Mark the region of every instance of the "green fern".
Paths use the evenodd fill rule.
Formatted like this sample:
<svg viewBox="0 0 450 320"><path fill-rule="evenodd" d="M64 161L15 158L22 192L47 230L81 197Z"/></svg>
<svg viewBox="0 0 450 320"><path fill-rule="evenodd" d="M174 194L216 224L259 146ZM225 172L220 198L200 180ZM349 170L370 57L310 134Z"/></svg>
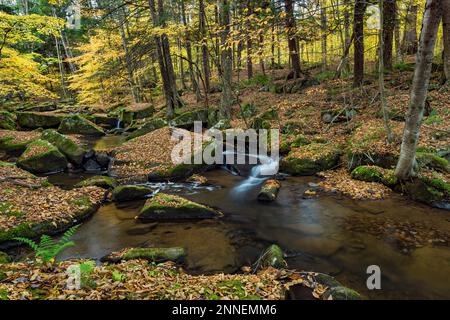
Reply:
<svg viewBox="0 0 450 320"><path fill-rule="evenodd" d="M70 239L76 232L80 225L75 225L67 230L59 240L59 241L53 240L50 236L46 235L42 235L39 243L27 238L17 237L13 239L23 243L31 247L35 253L36 258L40 259L45 263L53 261L57 255L65 249L69 247L74 246L74 242L70 240Z"/></svg>

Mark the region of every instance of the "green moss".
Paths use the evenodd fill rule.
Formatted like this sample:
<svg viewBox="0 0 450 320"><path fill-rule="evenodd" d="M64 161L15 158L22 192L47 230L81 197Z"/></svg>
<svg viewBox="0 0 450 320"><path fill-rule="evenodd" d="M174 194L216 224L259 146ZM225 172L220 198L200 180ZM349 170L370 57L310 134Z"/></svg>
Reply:
<svg viewBox="0 0 450 320"><path fill-rule="evenodd" d="M376 166L360 166L356 168L351 172L351 177L354 179L369 182L374 182L381 183L389 187L395 186L398 182L397 178L394 174L393 170L384 169Z"/></svg>
<svg viewBox="0 0 450 320"><path fill-rule="evenodd" d="M12 135L11 137L8 136L0 138L0 150L6 151L9 152L16 152L20 153L24 152L29 144L35 140L16 142L15 138ZM13 135L13 132L10 134Z"/></svg>
<svg viewBox="0 0 450 320"><path fill-rule="evenodd" d="M0 110L0 129L13 130L15 130L17 126L16 127L16 123L17 117L15 116L16 115L7 111L1 110Z"/></svg>
<svg viewBox="0 0 450 320"><path fill-rule="evenodd" d="M15 205L13 203L7 202L0 202L0 215L2 215L12 217L20 217L24 215L24 213L20 210L15 209Z"/></svg>
<svg viewBox="0 0 450 320"><path fill-rule="evenodd" d="M307 139L304 135L300 135L296 137L291 144L291 147L299 147L304 146L310 144L310 142L308 138Z"/></svg>
<svg viewBox="0 0 450 320"><path fill-rule="evenodd" d="M47 141L43 140L36 140L29 144L26 149L24 153L20 156L17 162L17 166L33 173L45 173L63 171L67 166L67 161L64 155L54 146Z"/></svg>
<svg viewBox="0 0 450 320"><path fill-rule="evenodd" d="M115 188L118 184L116 180L114 178L105 176L95 176L93 177L92 177L82 181L75 185L76 188L78 188L90 186L95 186L106 189L111 189Z"/></svg>
<svg viewBox="0 0 450 320"><path fill-rule="evenodd" d="M38 128L49 128L58 127L58 126L64 118L65 116L61 115L44 113L34 112L18 112L17 115L17 120L20 126L24 128L29 128L33 129Z"/></svg>
<svg viewBox="0 0 450 320"><path fill-rule="evenodd" d="M450 171L450 166L448 160L447 160L432 153L422 152L416 152L416 159L419 165L419 166L434 169L441 171L446 172Z"/></svg>
<svg viewBox="0 0 450 320"><path fill-rule="evenodd" d="M83 148L79 146L69 138L59 133L56 130L51 129L45 130L42 134L41 139L45 140L57 147L59 151L65 155L70 161L80 166L83 160L83 159L86 152Z"/></svg>
<svg viewBox="0 0 450 320"><path fill-rule="evenodd" d="M62 121L58 129L59 132L65 134L75 134L96 135L103 135L105 134L102 128L98 126L94 123L88 120L77 114L66 118Z"/></svg>
<svg viewBox="0 0 450 320"><path fill-rule="evenodd" d="M171 248L134 248L127 251L122 255L122 260L143 259L155 262L172 261L176 261L182 259L186 254L184 249L180 247L173 247Z"/></svg>
<svg viewBox="0 0 450 320"><path fill-rule="evenodd" d="M9 294L7 290L5 289L0 289L0 300L9 300L8 296ZM4 272L0 271L0 281L1 281L6 278L6 274Z"/></svg>
<svg viewBox="0 0 450 320"><path fill-rule="evenodd" d="M127 138L127 140L130 140L143 135L163 127L167 125L167 121L163 119L159 118L154 118L156 119L151 119L150 121L146 122L138 127L137 130L130 134Z"/></svg>
<svg viewBox="0 0 450 320"><path fill-rule="evenodd" d="M287 266L282 249L278 246L274 244L267 248L262 257L261 262L264 267L266 267L270 266L276 268L284 268Z"/></svg>
<svg viewBox="0 0 450 320"><path fill-rule="evenodd" d="M123 185L117 187L113 190L112 194L114 201L121 202L128 201L145 198L147 196L153 192L154 191L150 188L142 186L130 185Z"/></svg>
<svg viewBox="0 0 450 320"><path fill-rule="evenodd" d="M6 264L11 262L11 259L8 254L5 253L0 251L0 264Z"/></svg>

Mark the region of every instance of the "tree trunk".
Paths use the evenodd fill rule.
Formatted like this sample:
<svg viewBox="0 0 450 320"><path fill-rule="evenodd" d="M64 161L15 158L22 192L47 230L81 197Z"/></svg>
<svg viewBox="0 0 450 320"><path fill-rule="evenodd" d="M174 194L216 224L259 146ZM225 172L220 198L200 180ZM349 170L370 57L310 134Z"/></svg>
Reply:
<svg viewBox="0 0 450 320"><path fill-rule="evenodd" d="M414 175L415 154L417 145L419 138L420 128L423 116L424 107L427 94L433 59L435 46L442 10L439 2L443 0L427 0L426 6L424 14L420 39L420 45L416 57L416 64L409 106L406 119L402 142L400 155L395 172L396 176L402 179L406 179Z"/></svg>
<svg viewBox="0 0 450 320"><path fill-rule="evenodd" d="M209 54L207 45L207 41L206 22L205 11L204 0L199 0L199 28L200 34L202 38L202 61L203 77L207 93L205 95L210 91L210 69Z"/></svg>
<svg viewBox="0 0 450 320"><path fill-rule="evenodd" d="M445 78L447 83L450 83L450 0L443 0L441 5L442 7L443 30L443 37L444 49L443 54L444 72Z"/></svg>
<svg viewBox="0 0 450 320"><path fill-rule="evenodd" d="M221 67L221 75L223 87L222 90L221 106L220 111L222 117L229 119L231 116L231 107L233 102L232 89L232 54L231 49L225 46L227 42L230 31L230 15L229 0L219 0L219 23L222 30L220 37L221 45L220 53Z"/></svg>
<svg viewBox="0 0 450 320"><path fill-rule="evenodd" d="M396 17L395 18L396 12L396 0L383 0L383 5L382 3L383 8L382 12L383 18L382 28L383 32L383 41L384 45L383 52L383 58L384 68L388 70L392 70L392 62L393 40L394 32Z"/></svg>
<svg viewBox="0 0 450 320"><path fill-rule="evenodd" d="M367 5L365 0L355 0L354 17L354 78L354 87L359 86L363 83L364 75L364 15Z"/></svg>
<svg viewBox="0 0 450 320"><path fill-rule="evenodd" d="M327 7L326 1L322 0L320 13L321 21L321 34L322 32L321 41L322 61L322 71L325 71L327 67L327 34L328 30L327 23L327 10L326 5Z"/></svg>
<svg viewBox="0 0 450 320"><path fill-rule="evenodd" d="M170 47L168 38L166 34L162 34L161 36L155 36L155 42L157 51L158 61L163 82L163 87L166 100L166 114L168 118L173 117L175 108L183 105L183 103L177 89L172 61L170 53ZM158 0L158 12L156 11L155 0L148 0L152 18L153 24L156 27L164 27L164 9L162 0Z"/></svg>
<svg viewBox="0 0 450 320"><path fill-rule="evenodd" d="M400 25L399 6L397 2L396 1L395 10L395 25L394 29L395 41L395 59L396 63L403 61L402 51L401 48L400 29Z"/></svg>
<svg viewBox="0 0 450 320"><path fill-rule="evenodd" d="M405 28L404 35L402 43L402 50L403 54L416 54L418 46L416 25L417 27L417 16L418 6L413 4L412 0L408 7L408 11L405 20Z"/></svg>
<svg viewBox="0 0 450 320"><path fill-rule="evenodd" d="M296 36L296 24L294 14L294 0L285 0L286 20L285 24L287 30L288 42L289 54L291 62L294 75L294 78L298 78L300 76L301 72L300 60L297 41Z"/></svg>

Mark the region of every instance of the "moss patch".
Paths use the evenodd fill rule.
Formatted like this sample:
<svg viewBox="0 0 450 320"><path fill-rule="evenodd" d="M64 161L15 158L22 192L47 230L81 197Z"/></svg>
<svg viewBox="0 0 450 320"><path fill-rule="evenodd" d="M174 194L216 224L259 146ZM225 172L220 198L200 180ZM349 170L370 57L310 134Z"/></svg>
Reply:
<svg viewBox="0 0 450 320"><path fill-rule="evenodd" d="M82 181L75 185L76 188L78 188L90 186L95 186L106 189L111 189L115 188L118 184L118 183L114 178L105 176L95 176L93 177L92 177Z"/></svg>

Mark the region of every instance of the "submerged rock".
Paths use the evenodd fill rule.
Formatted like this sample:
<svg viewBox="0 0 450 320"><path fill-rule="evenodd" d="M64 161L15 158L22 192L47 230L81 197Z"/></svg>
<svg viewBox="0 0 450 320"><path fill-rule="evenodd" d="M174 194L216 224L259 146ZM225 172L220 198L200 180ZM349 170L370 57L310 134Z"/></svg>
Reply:
<svg viewBox="0 0 450 320"><path fill-rule="evenodd" d="M75 185L76 188L78 188L90 186L96 186L105 189L111 189L115 188L118 184L118 183L114 178L106 176L95 176L93 177L92 177L82 181Z"/></svg>
<svg viewBox="0 0 450 320"><path fill-rule="evenodd" d="M15 130L17 126L16 123L17 118L16 115L7 111L0 110L0 129L13 130Z"/></svg>
<svg viewBox="0 0 450 320"><path fill-rule="evenodd" d="M26 170L33 173L50 173L64 171L68 165L67 160L63 154L54 146L46 140L36 140L28 145L25 151L19 158L17 162L17 166Z"/></svg>
<svg viewBox="0 0 450 320"><path fill-rule="evenodd" d="M124 185L114 188L114 189L112 193L113 199L114 201L121 202L130 201L135 200L142 199L151 194L153 191L152 189L147 187L134 185Z"/></svg>
<svg viewBox="0 0 450 320"><path fill-rule="evenodd" d="M170 247L168 248L131 248L122 250L118 252L114 252L102 258L101 261L104 262L118 263L121 261L125 261L137 259L142 259L158 263L167 261L171 261L178 262L184 259L186 255L184 248L180 247Z"/></svg>
<svg viewBox="0 0 450 320"><path fill-rule="evenodd" d="M269 247L266 250L263 254L261 258L261 266L264 267L268 267L270 266L276 268L284 268L288 265L284 259L284 255L282 249L277 245L274 244Z"/></svg>
<svg viewBox="0 0 450 320"><path fill-rule="evenodd" d="M74 134L97 135L104 135L105 133L101 127L77 114L66 118L62 121L58 129L59 132L65 134Z"/></svg>
<svg viewBox="0 0 450 320"><path fill-rule="evenodd" d="M62 121L65 117L65 115L55 114L56 113L33 112L17 112L17 120L20 127L25 128L33 129L40 128L55 128L59 126Z"/></svg>
<svg viewBox="0 0 450 320"><path fill-rule="evenodd" d="M281 186L280 182L274 179L270 179L265 182L261 188L261 189L257 197L258 200L261 201L270 202L276 200L279 190Z"/></svg>
<svg viewBox="0 0 450 320"><path fill-rule="evenodd" d="M138 217L140 220L149 221L179 220L208 219L222 216L222 214L218 211L203 205L191 201L179 196L159 193L147 200Z"/></svg>
<svg viewBox="0 0 450 320"><path fill-rule="evenodd" d="M292 149L286 157L280 162L280 169L285 172L295 175L312 175L318 172L330 169L336 166L339 162L340 152L337 146L331 144L311 143L311 144Z"/></svg>
<svg viewBox="0 0 450 320"><path fill-rule="evenodd" d="M66 156L68 160L77 165L81 165L83 161L86 150L78 145L66 136L59 133L53 129L47 129L42 134L41 139L45 140L49 142L58 148L58 150Z"/></svg>

